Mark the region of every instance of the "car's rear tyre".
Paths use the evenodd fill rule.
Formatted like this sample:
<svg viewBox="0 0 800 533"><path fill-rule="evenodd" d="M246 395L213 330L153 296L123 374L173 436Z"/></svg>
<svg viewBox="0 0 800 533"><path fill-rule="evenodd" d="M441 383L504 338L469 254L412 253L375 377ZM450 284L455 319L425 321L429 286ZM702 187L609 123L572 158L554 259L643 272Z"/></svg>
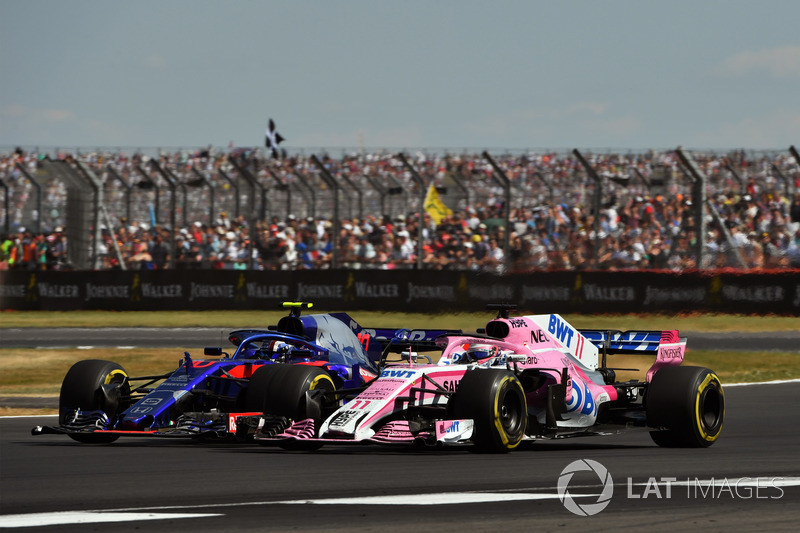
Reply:
<svg viewBox="0 0 800 533"><path fill-rule="evenodd" d="M59 400L59 424L64 425L68 420L68 416L77 409L84 411L104 411L111 421L128 406L130 391L127 374L122 366L113 362L101 360L83 360L74 364L67 373L62 383ZM71 433L70 437L78 442L94 444L105 444L117 440L118 435L86 433Z"/></svg>
<svg viewBox="0 0 800 533"><path fill-rule="evenodd" d="M724 392L719 378L709 369L700 367L682 366L664 367L656 373L647 389L645 400L648 426L657 429L650 433L652 439L657 445L665 447L709 447L716 441L722 430L725 408Z"/></svg>
<svg viewBox="0 0 800 533"><path fill-rule="evenodd" d="M450 400L450 414L456 419L474 419L473 441L475 451L495 453L507 452L517 447L524 437L527 420L527 406L524 390L517 376L508 370L485 369L474 369L465 373L459 384L456 392Z"/></svg>
<svg viewBox="0 0 800 533"><path fill-rule="evenodd" d="M298 365L270 364L258 369L251 378L246 395L247 411L259 411L269 415L285 417L293 421L313 419L316 432L328 410L323 400L319 398L310 398L307 393L313 391L336 391L335 383L329 374L319 367ZM321 443L292 440L281 444L282 447L289 449L312 449L320 447Z"/></svg>

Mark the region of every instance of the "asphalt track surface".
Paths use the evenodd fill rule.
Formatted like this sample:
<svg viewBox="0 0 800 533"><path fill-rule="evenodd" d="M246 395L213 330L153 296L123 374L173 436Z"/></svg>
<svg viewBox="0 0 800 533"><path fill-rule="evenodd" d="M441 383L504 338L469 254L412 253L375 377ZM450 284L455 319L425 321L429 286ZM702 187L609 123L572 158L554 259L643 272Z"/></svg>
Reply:
<svg viewBox="0 0 800 533"><path fill-rule="evenodd" d="M55 422L53 417L0 418L0 530L21 525L20 531L279 531L296 530L319 531L553 531L634 529L648 531L795 531L800 515L800 382L726 388L727 413L722 436L708 449L668 449L655 447L646 432L533 443L504 456L474 454L462 449L422 449L385 447L327 446L315 452L289 452L259 445L207 444L168 439L125 438L106 446L86 446L57 435L31 436L31 427ZM613 495L602 511L590 517L575 516L557 497L557 484L564 468L580 458L599 462L613 480ZM578 471L567 484L573 502L581 506L597 503L604 483L598 473Z"/></svg>
<svg viewBox="0 0 800 533"><path fill-rule="evenodd" d="M4 348L60 348L83 347L170 347L195 349L205 346L230 346L226 336L234 328L162 328L133 327L129 328L0 328L0 342ZM688 346L693 349L705 350L746 351L764 350L787 351L797 351L800 346L800 328L796 331L741 333L706 333L686 331L680 333L689 339Z"/></svg>

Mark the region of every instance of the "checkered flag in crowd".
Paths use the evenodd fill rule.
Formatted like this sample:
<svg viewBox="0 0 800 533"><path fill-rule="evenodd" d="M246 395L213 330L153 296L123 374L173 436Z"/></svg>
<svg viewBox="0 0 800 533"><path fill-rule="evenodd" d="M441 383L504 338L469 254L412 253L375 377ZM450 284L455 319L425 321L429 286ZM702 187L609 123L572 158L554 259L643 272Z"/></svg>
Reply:
<svg viewBox="0 0 800 533"><path fill-rule="evenodd" d="M278 145L281 141L285 140L276 130L274 122L270 117L267 129L266 128L265 145L271 155L276 158L279 157Z"/></svg>

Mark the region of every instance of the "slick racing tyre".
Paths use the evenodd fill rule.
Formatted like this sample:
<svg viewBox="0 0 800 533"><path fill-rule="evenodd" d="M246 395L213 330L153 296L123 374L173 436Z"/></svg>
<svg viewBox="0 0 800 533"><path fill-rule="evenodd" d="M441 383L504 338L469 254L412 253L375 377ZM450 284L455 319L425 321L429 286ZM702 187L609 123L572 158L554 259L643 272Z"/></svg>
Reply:
<svg viewBox="0 0 800 533"><path fill-rule="evenodd" d="M466 372L459 384L456 392L450 400L450 415L459 419L474 419L474 430L472 438L475 451L486 453L498 453L507 452L517 447L524 437L527 420L527 408L524 390L518 378L511 371L491 369L476 369Z"/></svg>
<svg viewBox="0 0 800 533"><path fill-rule="evenodd" d="M247 411L260 411L267 415L285 417L293 421L313 419L316 432L324 418L331 409L326 403L326 399L317 394L306 394L313 391L335 391L336 387L330 375L319 367L298 365L270 364L260 368L252 375L246 394ZM286 442L283 447L294 449L308 449L320 447L319 443L305 443L298 440Z"/></svg>
<svg viewBox="0 0 800 533"><path fill-rule="evenodd" d="M121 365L113 362L101 360L83 360L74 364L67 373L62 383L59 401L59 424L63 426L69 422L69 417L77 408L84 412L91 411L103 411L113 423L117 415L129 406L130 388L127 374ZM118 435L70 433L70 438L83 443L101 444L116 441Z"/></svg>
<svg viewBox="0 0 800 533"><path fill-rule="evenodd" d="M721 433L725 409L725 403L722 385L718 377L709 369L700 367L682 366L664 367L655 374L646 391L645 400L648 426L661 429L651 432L651 437L657 445L667 447L707 447L712 445Z"/></svg>

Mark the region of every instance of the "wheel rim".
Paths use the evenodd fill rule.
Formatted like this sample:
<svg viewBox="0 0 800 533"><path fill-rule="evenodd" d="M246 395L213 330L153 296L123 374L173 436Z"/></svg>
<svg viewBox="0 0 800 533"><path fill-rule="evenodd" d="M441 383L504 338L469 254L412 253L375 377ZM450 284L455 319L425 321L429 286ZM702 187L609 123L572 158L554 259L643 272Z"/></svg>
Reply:
<svg viewBox="0 0 800 533"><path fill-rule="evenodd" d="M516 434L520 425L522 417L521 409L517 391L507 391L503 398L499 411L500 419L503 429L510 435Z"/></svg>
<svg viewBox="0 0 800 533"><path fill-rule="evenodd" d="M717 387L709 386L703 392L700 401L700 417L704 426L713 432L720 422L722 409L722 397Z"/></svg>

